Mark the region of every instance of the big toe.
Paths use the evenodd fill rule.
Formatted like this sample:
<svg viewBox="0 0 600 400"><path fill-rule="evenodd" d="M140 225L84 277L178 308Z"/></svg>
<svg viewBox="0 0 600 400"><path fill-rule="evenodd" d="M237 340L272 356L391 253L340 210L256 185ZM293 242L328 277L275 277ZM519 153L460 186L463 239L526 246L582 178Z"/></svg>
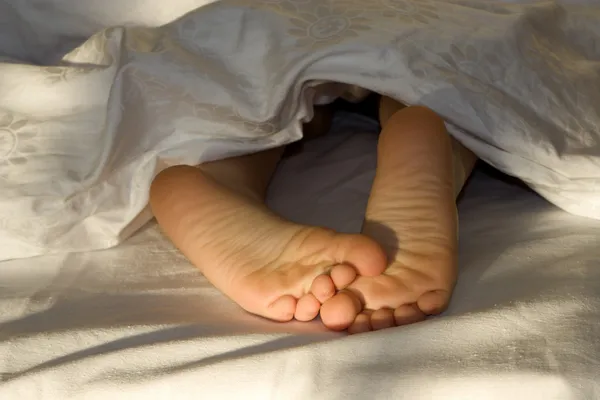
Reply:
<svg viewBox="0 0 600 400"><path fill-rule="evenodd" d="M366 236L359 234L343 234L338 237L336 245L336 261L340 264L350 265L355 268L357 273L363 276L376 276L381 274L387 268L387 257L382 247L372 239Z"/></svg>
<svg viewBox="0 0 600 400"><path fill-rule="evenodd" d="M346 291L341 291L323 304L320 310L320 314L323 324L329 329L336 331L341 331L346 329L351 326L362 309L362 305L359 299L351 293Z"/></svg>

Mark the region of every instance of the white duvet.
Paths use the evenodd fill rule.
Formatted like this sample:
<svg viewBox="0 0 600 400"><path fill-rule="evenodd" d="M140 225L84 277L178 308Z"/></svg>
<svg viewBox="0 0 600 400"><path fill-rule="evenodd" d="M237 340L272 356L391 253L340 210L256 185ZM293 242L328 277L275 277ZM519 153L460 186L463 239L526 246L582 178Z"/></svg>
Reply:
<svg viewBox="0 0 600 400"><path fill-rule="evenodd" d="M102 249L118 244L148 221L148 188L155 173L169 164L194 164L286 144L301 138L301 121L310 117L312 103L330 101L345 87L325 82L342 82L381 92L406 102L430 106L447 120L453 134L492 166L520 178L553 203L576 214L600 219L600 38L600 6L597 1L372 0L231 0L200 7L204 2L176 0L166 5L149 1L126 2L6 0L0 4L2 24L0 78L0 259L22 258L48 253ZM112 25L79 44L80 35Z"/></svg>

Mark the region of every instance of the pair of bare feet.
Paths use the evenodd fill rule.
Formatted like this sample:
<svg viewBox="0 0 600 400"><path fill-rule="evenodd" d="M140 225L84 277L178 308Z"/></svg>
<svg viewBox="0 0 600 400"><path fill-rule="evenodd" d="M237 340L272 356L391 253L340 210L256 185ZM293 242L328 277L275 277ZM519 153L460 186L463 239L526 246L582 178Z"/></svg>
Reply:
<svg viewBox="0 0 600 400"><path fill-rule="evenodd" d="M311 321L320 314L323 323L330 329L359 333L419 322L446 309L456 278L457 221L455 198L476 161L472 154L453 145L442 120L430 110L420 107L403 108L400 104L384 97L380 110L383 129L378 143L378 166L361 235L340 234L323 228L298 225L283 219L268 210L264 203L266 189L281 155L282 149L205 164L198 168L184 166L170 167L154 179L150 195L152 209L163 231L211 283L247 311L277 321Z"/></svg>

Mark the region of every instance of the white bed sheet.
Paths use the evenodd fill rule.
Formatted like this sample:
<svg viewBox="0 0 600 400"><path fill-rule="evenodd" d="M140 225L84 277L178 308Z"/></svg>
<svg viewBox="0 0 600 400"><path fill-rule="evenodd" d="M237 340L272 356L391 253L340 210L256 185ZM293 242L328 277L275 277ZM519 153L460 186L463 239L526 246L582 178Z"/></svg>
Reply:
<svg viewBox="0 0 600 400"><path fill-rule="evenodd" d="M155 224L150 224L119 248L104 251L8 261L0 264L0 399L8 399L280 399L544 399L594 399L600 397L600 222L566 214L527 190L478 172L468 187L460 204L461 222L460 278L450 309L444 316L411 326L351 337L326 331L319 322L277 324L247 314L221 295L161 236ZM290 218L307 223L321 223L345 231L358 231L375 165L375 127L365 119L347 116L337 120L335 133L305 145L304 151L287 159L275 179L270 197L271 205Z"/></svg>

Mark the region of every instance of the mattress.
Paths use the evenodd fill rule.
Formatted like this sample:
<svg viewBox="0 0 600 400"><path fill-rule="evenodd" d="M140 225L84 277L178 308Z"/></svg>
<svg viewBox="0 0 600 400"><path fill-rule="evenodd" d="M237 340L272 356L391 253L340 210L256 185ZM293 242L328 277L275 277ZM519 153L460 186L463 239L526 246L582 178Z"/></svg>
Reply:
<svg viewBox="0 0 600 400"><path fill-rule="evenodd" d="M5 399L266 399L544 399L600 399L600 222L567 214L522 186L484 168L478 168L459 202L460 224L460 278L448 312L419 324L352 336L327 331L318 320L308 323L275 323L247 314L219 293L164 238L153 221L119 247L103 251L54 255L0 262L0 398ZM271 207L292 220L353 232L359 229L375 167L377 131L375 122L353 114L339 113L330 134L291 149L275 177L268 196Z"/></svg>

